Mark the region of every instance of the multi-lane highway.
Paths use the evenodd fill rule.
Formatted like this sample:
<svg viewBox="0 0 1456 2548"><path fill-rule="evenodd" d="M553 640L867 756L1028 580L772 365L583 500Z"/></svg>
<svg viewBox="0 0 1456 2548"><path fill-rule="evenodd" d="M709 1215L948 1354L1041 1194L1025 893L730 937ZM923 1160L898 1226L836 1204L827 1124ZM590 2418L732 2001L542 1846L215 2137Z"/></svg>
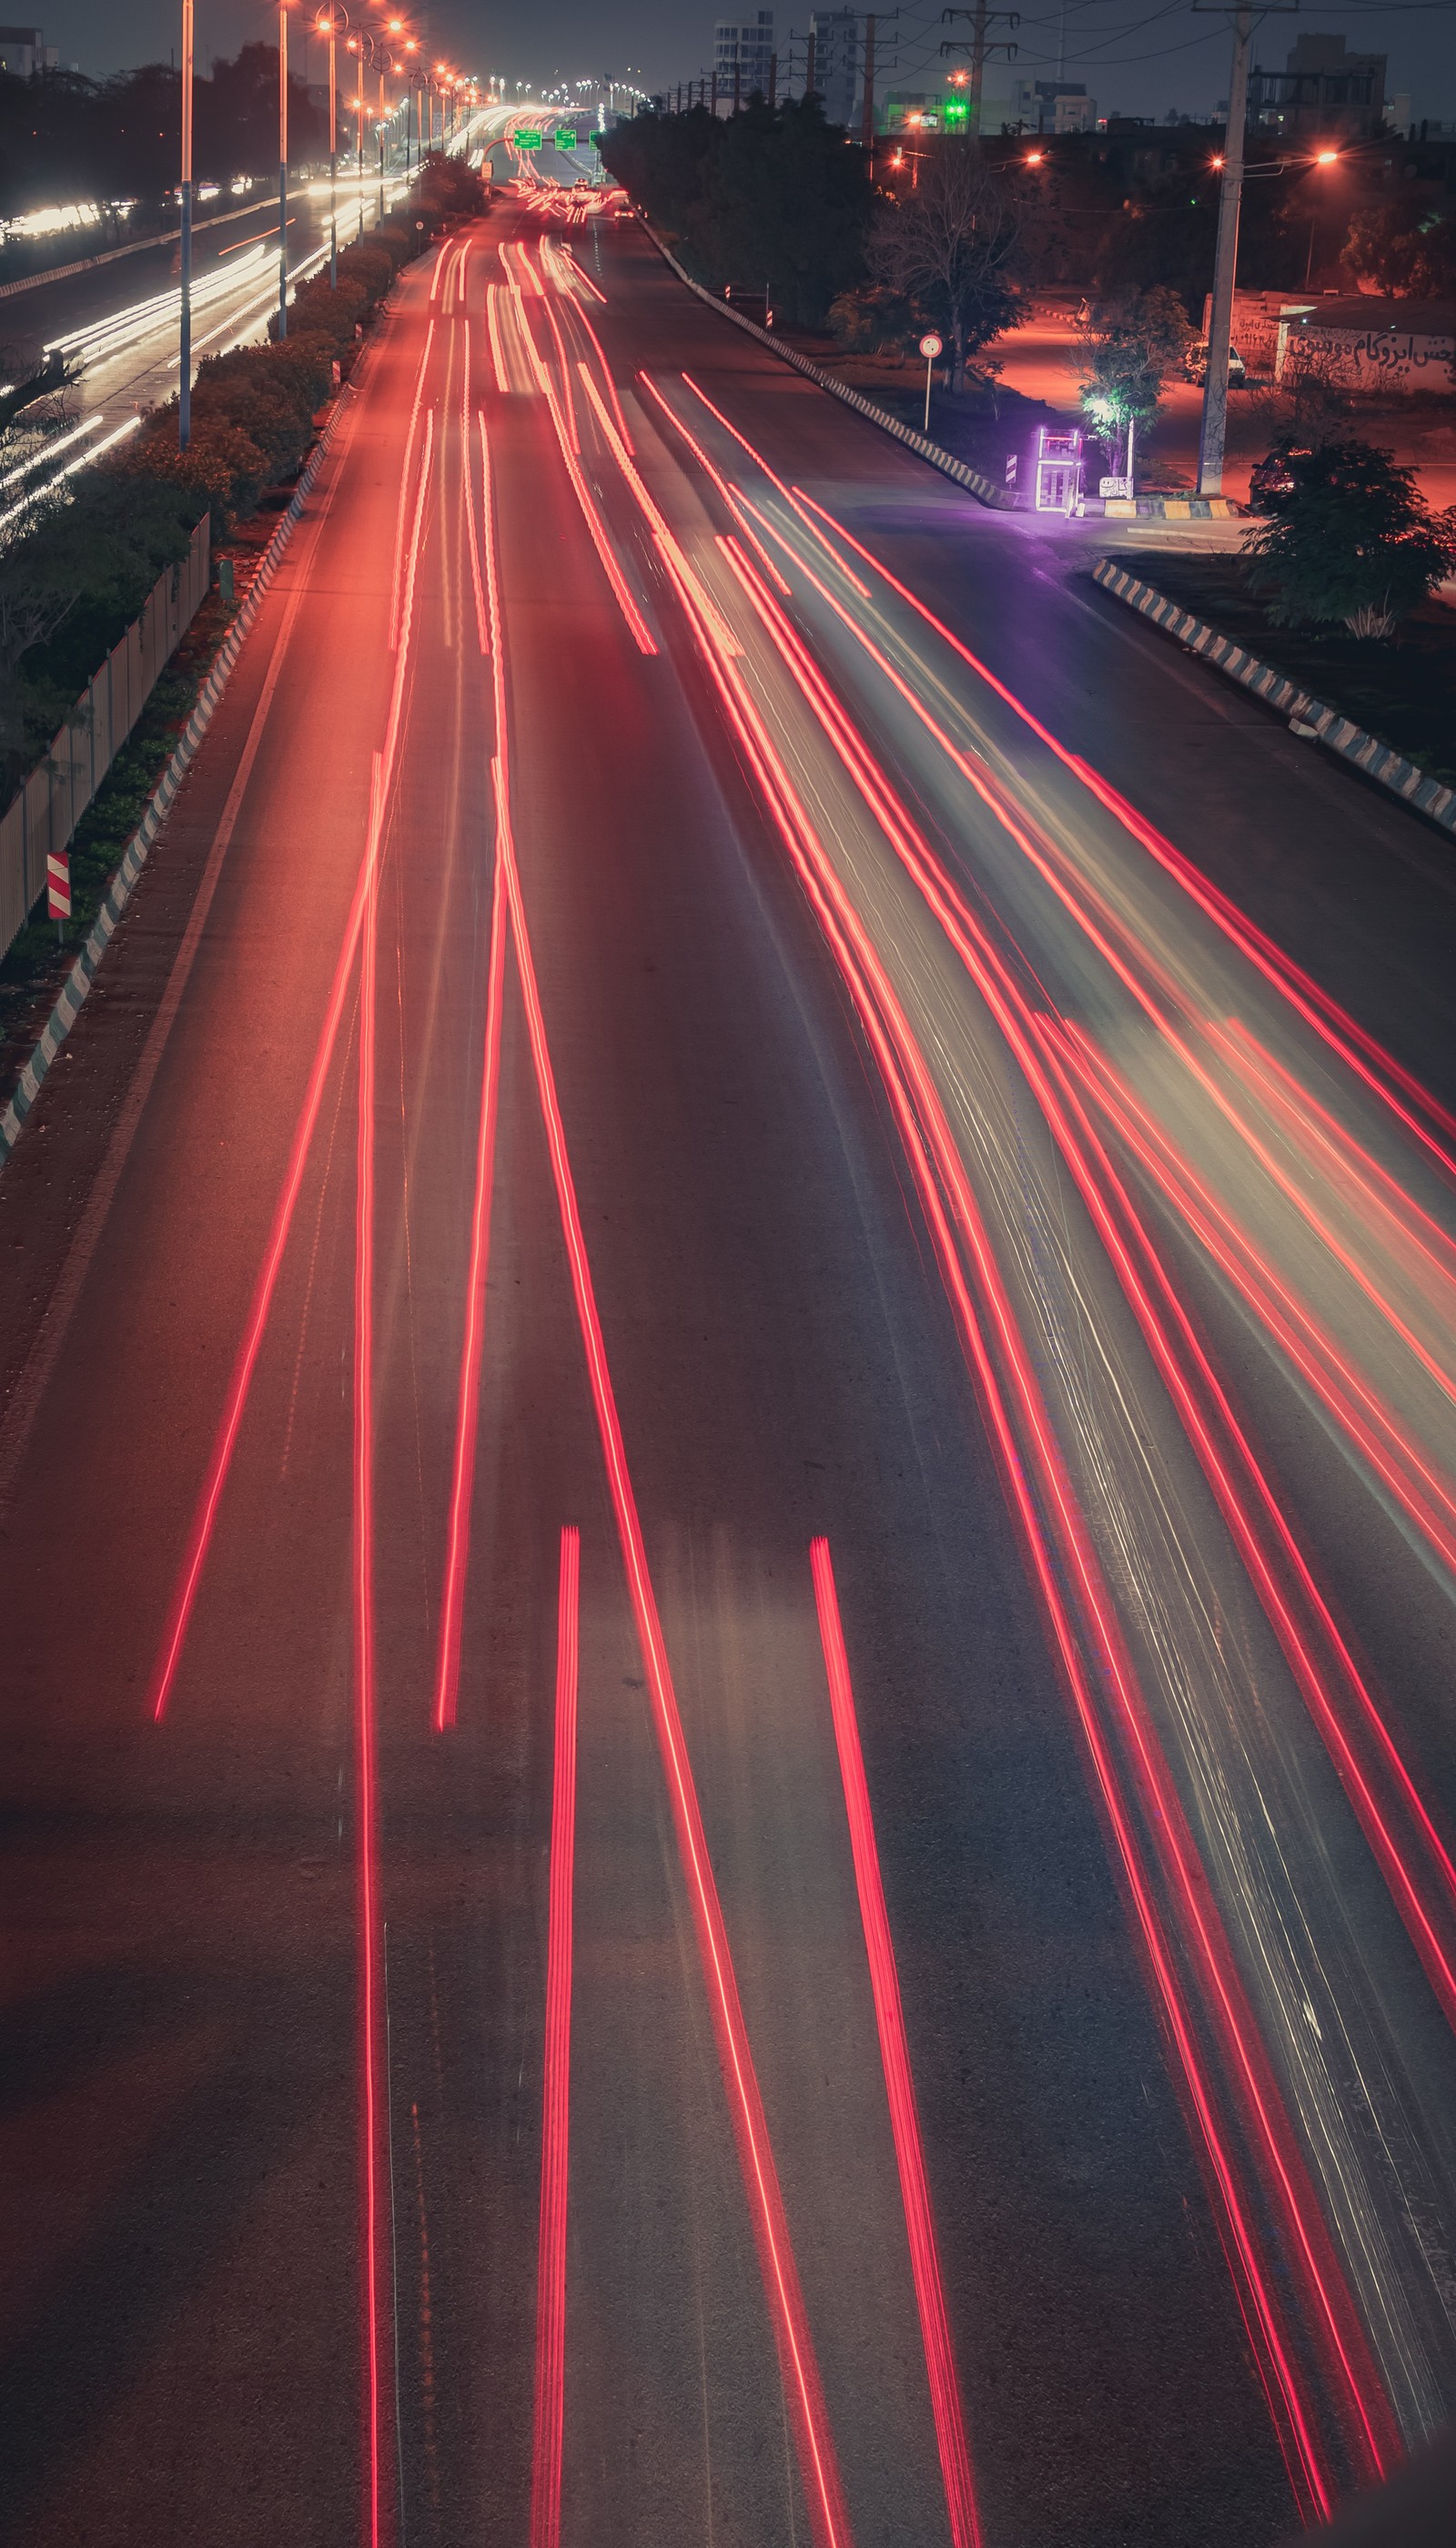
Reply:
<svg viewBox="0 0 1456 2548"><path fill-rule="evenodd" d="M1456 1081L1446 1018L1456 904L1435 836L1106 604L1029 521L986 515L683 292L640 230L520 194L409 272L130 921L0 1182L6 1990L0 2540L634 2547L1274 2545L1401 2462L1456 2404L1456 1758L1445 1696L1456 1560Z"/></svg>

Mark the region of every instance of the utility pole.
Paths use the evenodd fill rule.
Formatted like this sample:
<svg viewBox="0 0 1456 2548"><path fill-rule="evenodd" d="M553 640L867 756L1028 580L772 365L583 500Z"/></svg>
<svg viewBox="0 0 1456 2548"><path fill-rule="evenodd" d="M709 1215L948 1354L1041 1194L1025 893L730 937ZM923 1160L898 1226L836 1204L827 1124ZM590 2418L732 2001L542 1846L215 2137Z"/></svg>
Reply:
<svg viewBox="0 0 1456 2548"><path fill-rule="evenodd" d="M182 0L181 163L179 193L180 232L179 451L187 449L190 438L190 408L192 357L191 297L192 242L194 0Z"/></svg>
<svg viewBox="0 0 1456 2548"><path fill-rule="evenodd" d="M770 56L768 104L772 111L776 104L777 56L776 51Z"/></svg>
<svg viewBox="0 0 1456 2548"><path fill-rule="evenodd" d="M742 68L740 55L735 51L734 64L733 105L733 114L735 118L741 113L741 82Z"/></svg>
<svg viewBox="0 0 1456 2548"><path fill-rule="evenodd" d="M943 43L940 48L943 56L954 52L970 53L971 74L967 138L978 145L981 136L983 79L985 62L988 54L1000 52L1011 58L1017 54L1018 46L1013 43L988 37L989 28L1001 22L1015 29L1020 23L1019 12L990 11L985 0L977 0L973 9L944 9L941 23L950 23L958 18L968 18L972 25L971 45Z"/></svg>
<svg viewBox="0 0 1456 2548"><path fill-rule="evenodd" d="M1228 370L1243 166L1252 12L1248 0L1240 0L1235 16L1219 216L1200 442L1198 492L1202 495L1222 494L1226 437Z"/></svg>
<svg viewBox="0 0 1456 2548"><path fill-rule="evenodd" d="M865 19L864 61L864 90L862 120L862 144L867 155L868 173L872 181L873 171L875 41L875 14L867 13Z"/></svg>
<svg viewBox="0 0 1456 2548"><path fill-rule="evenodd" d="M815 93L816 71L816 35L812 24L806 40L806 51L804 85L804 95L805 99Z"/></svg>

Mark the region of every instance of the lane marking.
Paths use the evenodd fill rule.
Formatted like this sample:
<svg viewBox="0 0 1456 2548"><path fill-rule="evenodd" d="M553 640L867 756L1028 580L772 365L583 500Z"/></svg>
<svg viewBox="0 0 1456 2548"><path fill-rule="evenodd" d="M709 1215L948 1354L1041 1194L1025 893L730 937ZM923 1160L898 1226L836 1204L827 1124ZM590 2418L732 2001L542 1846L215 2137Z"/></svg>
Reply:
<svg viewBox="0 0 1456 2548"><path fill-rule="evenodd" d="M829 1541L819 1536L810 1545L810 1564L849 1827L854 1866L943 2478L954 2548L979 2548L981 2536L929 2193L896 1965L890 1932Z"/></svg>
<svg viewBox="0 0 1456 2548"><path fill-rule="evenodd" d="M531 2548L560 2548L564 2429L570 2072L579 1648L580 1546L578 1529L566 1526L561 1534L545 2033L530 2540Z"/></svg>
<svg viewBox="0 0 1456 2548"><path fill-rule="evenodd" d="M500 749L492 771L497 791L500 852L506 881L516 965L588 1371L659 1744L779 2359L788 2413L794 2430L811 2527L819 2548L850 2548L851 2535L823 2394L731 1955L664 1639L607 1359L547 1041L514 851L505 754ZM501 648L494 500L488 479L484 513L494 660L499 667ZM503 725L497 746L507 744Z"/></svg>

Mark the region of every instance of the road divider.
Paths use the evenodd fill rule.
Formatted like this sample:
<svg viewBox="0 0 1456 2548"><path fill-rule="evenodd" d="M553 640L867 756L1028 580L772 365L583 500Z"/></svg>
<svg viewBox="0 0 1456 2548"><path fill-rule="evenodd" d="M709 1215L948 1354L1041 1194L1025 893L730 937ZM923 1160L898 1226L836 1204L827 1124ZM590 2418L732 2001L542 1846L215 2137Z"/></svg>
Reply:
<svg viewBox="0 0 1456 2548"><path fill-rule="evenodd" d="M966 489L982 502L993 509L1018 509L1016 498L991 480L825 371L780 338L738 312L690 277L644 221L644 230L682 282L719 315L749 333L781 359Z"/></svg>

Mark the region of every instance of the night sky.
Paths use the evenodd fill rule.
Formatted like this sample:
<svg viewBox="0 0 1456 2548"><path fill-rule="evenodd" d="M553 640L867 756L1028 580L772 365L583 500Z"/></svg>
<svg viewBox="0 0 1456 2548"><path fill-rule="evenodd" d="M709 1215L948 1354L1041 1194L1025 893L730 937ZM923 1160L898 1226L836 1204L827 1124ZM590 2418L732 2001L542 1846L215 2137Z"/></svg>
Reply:
<svg viewBox="0 0 1456 2548"><path fill-rule="evenodd" d="M713 3L685 8L672 0L621 0L610 9L583 0L556 0L555 7L504 12L438 0L422 22L443 55L470 69L537 83L609 71L651 89L693 76L711 61ZM1034 0L1022 13L1017 69L1032 78L1055 73L1063 24L1066 78L1084 81L1103 111L1208 113L1227 92L1228 22L1191 12L1189 1L1084 0ZM1256 60L1278 69L1299 31L1343 33L1350 47L1383 49L1389 54L1388 94L1410 93L1413 117L1456 118L1456 16L1448 0L1406 6L1322 7L1314 0L1296 16L1270 16L1256 41ZM44 13L47 39L92 74L166 55L177 40L178 9L164 1L64 0ZM941 0L917 0L902 13L888 80L912 87L939 68ZM271 30L275 20L263 0L198 0L199 61ZM806 27L811 0L790 0L778 11L780 50L786 27Z"/></svg>

